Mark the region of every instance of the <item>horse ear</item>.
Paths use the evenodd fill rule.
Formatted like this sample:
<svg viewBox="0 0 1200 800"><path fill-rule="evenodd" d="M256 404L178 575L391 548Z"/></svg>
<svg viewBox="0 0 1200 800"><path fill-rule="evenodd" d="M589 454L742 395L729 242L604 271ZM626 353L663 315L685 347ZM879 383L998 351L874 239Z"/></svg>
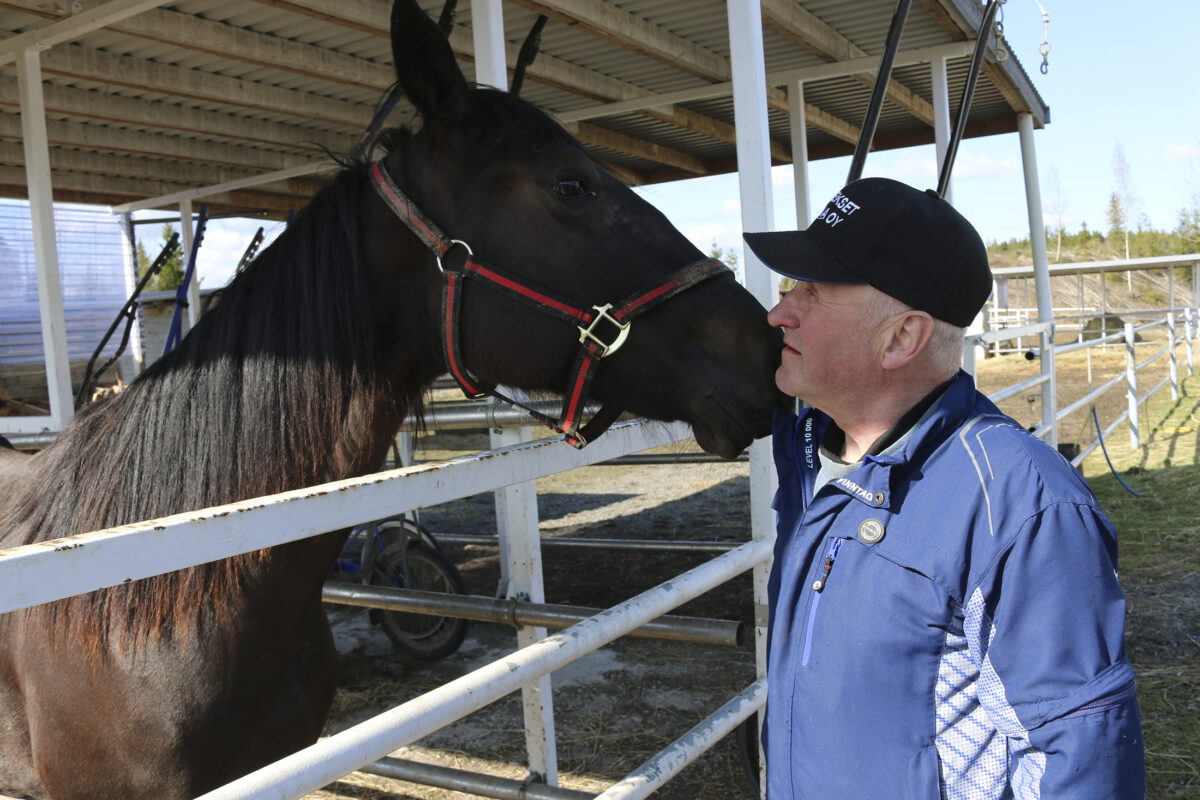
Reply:
<svg viewBox="0 0 1200 800"><path fill-rule="evenodd" d="M445 120L457 120L465 109L468 91L466 80L457 64L447 38L413 0L395 0L391 16L391 34L394 64L398 80L408 97L422 114Z"/></svg>

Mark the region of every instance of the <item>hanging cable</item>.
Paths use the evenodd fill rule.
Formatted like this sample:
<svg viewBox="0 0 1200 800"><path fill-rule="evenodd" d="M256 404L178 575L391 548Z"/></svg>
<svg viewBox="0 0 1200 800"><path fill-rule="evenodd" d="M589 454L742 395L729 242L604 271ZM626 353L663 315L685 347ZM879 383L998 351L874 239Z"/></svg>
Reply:
<svg viewBox="0 0 1200 800"><path fill-rule="evenodd" d="M910 0L899 0L892 19L870 101L853 157L846 183L858 180L861 176L867 154L871 147L883 100L890 78L892 67L908 12Z"/></svg>
<svg viewBox="0 0 1200 800"><path fill-rule="evenodd" d="M1091 409L1092 415L1100 445L1111 472L1120 484L1133 495L1138 497L1142 496L1133 489L1125 482L1117 471L1110 458L1104 441L1094 404Z"/></svg>
<svg viewBox="0 0 1200 800"><path fill-rule="evenodd" d="M944 198L949 185L950 178L958 146L964 134L968 114L987 46L988 33L999 7L1007 0L989 0L980 29L957 117L942 165L937 188L938 196Z"/></svg>

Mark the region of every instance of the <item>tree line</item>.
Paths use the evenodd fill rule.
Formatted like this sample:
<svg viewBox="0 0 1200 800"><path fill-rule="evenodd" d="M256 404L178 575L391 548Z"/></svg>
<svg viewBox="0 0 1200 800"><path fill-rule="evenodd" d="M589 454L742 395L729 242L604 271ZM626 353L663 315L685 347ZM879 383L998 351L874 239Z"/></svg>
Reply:
<svg viewBox="0 0 1200 800"><path fill-rule="evenodd" d="M1125 259L1200 253L1200 191L1193 191L1190 200L1179 212L1175 227L1168 230L1153 229L1144 214L1135 218L1138 202L1133 190L1132 171L1119 142L1114 147L1113 164L1113 188L1105 215L1105 227L1093 230L1085 222L1075 231L1068 230L1063 223L1063 205L1056 172L1051 171L1048 182L1046 246L1050 263ZM1032 259L1030 241L1026 238L991 243L987 248L993 267L1029 264Z"/></svg>

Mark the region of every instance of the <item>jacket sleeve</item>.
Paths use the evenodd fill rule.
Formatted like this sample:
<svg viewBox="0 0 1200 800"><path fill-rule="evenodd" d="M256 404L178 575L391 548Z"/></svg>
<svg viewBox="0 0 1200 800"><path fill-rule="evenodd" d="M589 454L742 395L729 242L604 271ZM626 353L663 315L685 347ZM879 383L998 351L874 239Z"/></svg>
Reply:
<svg viewBox="0 0 1200 800"><path fill-rule="evenodd" d="M1114 528L1094 505L1060 502L1029 518L968 599L965 610L965 631L975 662L980 665L979 700L997 730L1007 737L1013 797L1091 800L1101 797L1122 800L1145 797L1145 771L1143 741L1133 673L1124 650L1124 598L1115 574L1116 544Z"/></svg>

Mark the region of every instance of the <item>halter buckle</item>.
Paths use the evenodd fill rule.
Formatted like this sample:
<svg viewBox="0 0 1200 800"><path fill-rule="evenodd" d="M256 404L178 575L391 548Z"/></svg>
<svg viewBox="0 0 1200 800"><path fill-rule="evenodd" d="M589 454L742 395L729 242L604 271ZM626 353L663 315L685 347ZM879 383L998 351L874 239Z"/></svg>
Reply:
<svg viewBox="0 0 1200 800"><path fill-rule="evenodd" d="M602 349L600 357L603 358L618 350L626 340L631 322L621 323L609 314L612 304L605 304L601 306L592 306L598 314L586 328L577 326L581 333L579 341L583 343L590 339L600 345ZM618 332L615 339L610 343L605 342L593 331L601 320L606 321L617 328Z"/></svg>

